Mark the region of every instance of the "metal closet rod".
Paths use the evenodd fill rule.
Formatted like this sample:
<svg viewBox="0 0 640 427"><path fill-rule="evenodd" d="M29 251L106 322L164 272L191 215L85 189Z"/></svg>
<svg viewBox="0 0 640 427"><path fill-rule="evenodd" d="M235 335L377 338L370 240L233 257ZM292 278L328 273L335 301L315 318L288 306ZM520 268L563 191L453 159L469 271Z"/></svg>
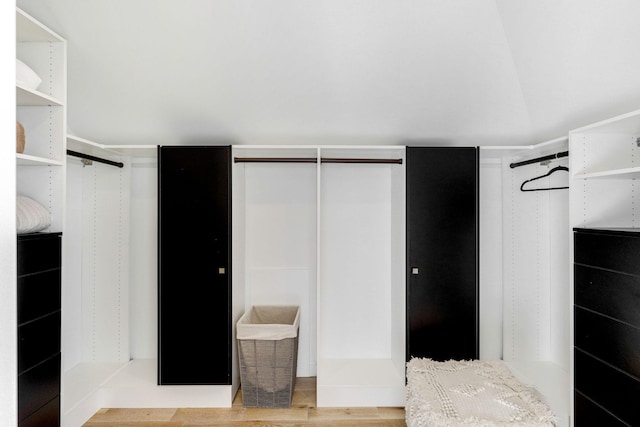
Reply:
<svg viewBox="0 0 640 427"><path fill-rule="evenodd" d="M270 158L262 157L255 158L249 157L234 157L234 163L318 163L318 158L308 158L268 157ZM321 158L320 163L341 163L364 164L402 164L404 160L400 159L363 158Z"/></svg>
<svg viewBox="0 0 640 427"><path fill-rule="evenodd" d="M102 163L120 168L123 168L124 166L123 162L117 162L90 155L78 152L71 150L67 150L67 155L97 162Z"/></svg>
<svg viewBox="0 0 640 427"><path fill-rule="evenodd" d="M524 161L516 162L510 164L510 168L514 168L530 164L537 163L549 160L552 160L563 157L567 157L569 154L568 150L563 152L560 152L550 155L540 157Z"/></svg>

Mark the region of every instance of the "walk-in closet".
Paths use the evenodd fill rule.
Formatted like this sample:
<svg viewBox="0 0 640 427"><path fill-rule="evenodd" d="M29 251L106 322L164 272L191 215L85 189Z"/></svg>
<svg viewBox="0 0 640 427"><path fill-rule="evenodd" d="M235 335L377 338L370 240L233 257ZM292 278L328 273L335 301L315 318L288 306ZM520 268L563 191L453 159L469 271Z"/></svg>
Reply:
<svg viewBox="0 0 640 427"><path fill-rule="evenodd" d="M279 1L101 2L19 0L0 5L0 27L7 28L5 62L16 65L16 73L0 88L9 126L2 124L0 214L0 425L80 427L92 418L107 423L109 408L150 418L166 409L253 411L241 404L243 390L236 324L254 306L297 306L300 314L295 347L295 374L278 372L288 380L303 379L309 411L357 414L385 410L407 426L429 409L423 394L414 399L410 376L414 359L422 374L447 361L499 367L486 373L485 390L496 385L524 385L545 417L554 412L558 427L640 425L636 399L640 392L640 233L640 54L640 3L635 0L566 2L454 1ZM427 388L441 404L446 393L470 400L481 389L467 383ZM492 382L507 371L518 381ZM171 419L144 419L150 423L173 423Z"/></svg>

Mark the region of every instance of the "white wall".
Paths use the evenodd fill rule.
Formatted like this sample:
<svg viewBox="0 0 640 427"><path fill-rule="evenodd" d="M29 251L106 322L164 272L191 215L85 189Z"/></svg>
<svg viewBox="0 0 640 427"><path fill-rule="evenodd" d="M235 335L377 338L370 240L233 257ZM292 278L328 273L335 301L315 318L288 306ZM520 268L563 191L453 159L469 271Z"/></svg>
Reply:
<svg viewBox="0 0 640 427"><path fill-rule="evenodd" d="M480 167L480 204L479 209L480 231L480 278L480 360L502 359L503 345L503 289L502 240L503 231L502 216L502 164L500 159L481 160Z"/></svg>
<svg viewBox="0 0 640 427"><path fill-rule="evenodd" d="M82 262L82 234L83 213L83 166L79 159L68 157L67 162L66 217L66 225L63 237L63 263L62 312L62 347L63 373L82 361Z"/></svg>
<svg viewBox="0 0 640 427"><path fill-rule="evenodd" d="M130 314L130 346L132 359L157 359L157 172L157 161L153 159L132 159L131 168L130 235Z"/></svg>
<svg viewBox="0 0 640 427"><path fill-rule="evenodd" d="M322 165L321 220L321 284L319 308L322 325L319 338L321 351L320 358L333 359L390 359L392 355L392 338L394 331L392 321L392 290L397 283L392 278L391 252L392 172L393 165L330 165Z"/></svg>
<svg viewBox="0 0 640 427"><path fill-rule="evenodd" d="M245 276L245 308L255 305L300 305L301 317L298 344L298 376L316 376L316 270L316 164L248 164L235 166L244 170L244 194L235 193L233 197L242 197L244 201L244 216L241 220L245 225L243 242L234 237L234 242L244 245L246 271L237 273Z"/></svg>

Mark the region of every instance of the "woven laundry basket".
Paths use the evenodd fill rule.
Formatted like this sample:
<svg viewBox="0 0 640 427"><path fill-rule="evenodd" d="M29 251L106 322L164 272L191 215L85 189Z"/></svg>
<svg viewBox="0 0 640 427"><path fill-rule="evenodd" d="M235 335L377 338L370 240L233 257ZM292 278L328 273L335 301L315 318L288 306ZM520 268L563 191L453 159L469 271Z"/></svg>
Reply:
<svg viewBox="0 0 640 427"><path fill-rule="evenodd" d="M238 344L243 406L248 407L273 408L285 408L290 407L295 383L297 364L298 337L300 314L299 306L254 306L238 320L236 327L236 336Z"/></svg>

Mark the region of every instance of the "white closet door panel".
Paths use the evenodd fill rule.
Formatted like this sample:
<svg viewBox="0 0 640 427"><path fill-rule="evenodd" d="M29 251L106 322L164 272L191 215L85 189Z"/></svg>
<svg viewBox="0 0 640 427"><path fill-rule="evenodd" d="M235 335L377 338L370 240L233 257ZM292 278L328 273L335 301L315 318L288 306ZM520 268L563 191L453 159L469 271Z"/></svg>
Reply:
<svg viewBox="0 0 640 427"><path fill-rule="evenodd" d="M90 362L125 361L129 360L129 251L129 168L122 169L95 163L91 166L84 168L83 251L83 359Z"/></svg>
<svg viewBox="0 0 640 427"><path fill-rule="evenodd" d="M79 159L69 159L66 166L67 170L66 215L66 224L63 236L63 262L62 311L62 325L63 371L65 372L82 361L82 236L83 210L83 168Z"/></svg>
<svg viewBox="0 0 640 427"><path fill-rule="evenodd" d="M321 344L321 358L391 358L391 281L391 174L389 165L322 165L321 243L321 287L319 307L322 324L320 340Z"/></svg>
<svg viewBox="0 0 640 427"><path fill-rule="evenodd" d="M511 169L504 165L504 178L505 190L503 217L505 226L503 238L504 294L504 333L503 340L505 360L548 360L550 356L550 327L549 230L549 191L527 192L520 192L520 185L524 180L547 173L548 167L533 166ZM542 187L551 183L541 180L535 184Z"/></svg>
<svg viewBox="0 0 640 427"><path fill-rule="evenodd" d="M503 350L503 293L502 236L502 170L501 163L481 164L480 169L480 220L480 271L480 359L501 359Z"/></svg>
<svg viewBox="0 0 640 427"><path fill-rule="evenodd" d="M131 358L136 359L155 359L157 355L157 255L158 248L157 243L158 228L157 219L157 163L140 160L132 164L131 173L131 216L130 251L131 255L130 294L131 301L130 316L130 332Z"/></svg>
<svg viewBox="0 0 640 427"><path fill-rule="evenodd" d="M569 273L567 267L567 261L571 259L570 254L571 230L569 224L569 200L567 190L549 192L549 199L549 277L550 331L550 360L564 368L568 371L569 365L569 358L568 343L570 343L569 320L570 293L569 288Z"/></svg>

